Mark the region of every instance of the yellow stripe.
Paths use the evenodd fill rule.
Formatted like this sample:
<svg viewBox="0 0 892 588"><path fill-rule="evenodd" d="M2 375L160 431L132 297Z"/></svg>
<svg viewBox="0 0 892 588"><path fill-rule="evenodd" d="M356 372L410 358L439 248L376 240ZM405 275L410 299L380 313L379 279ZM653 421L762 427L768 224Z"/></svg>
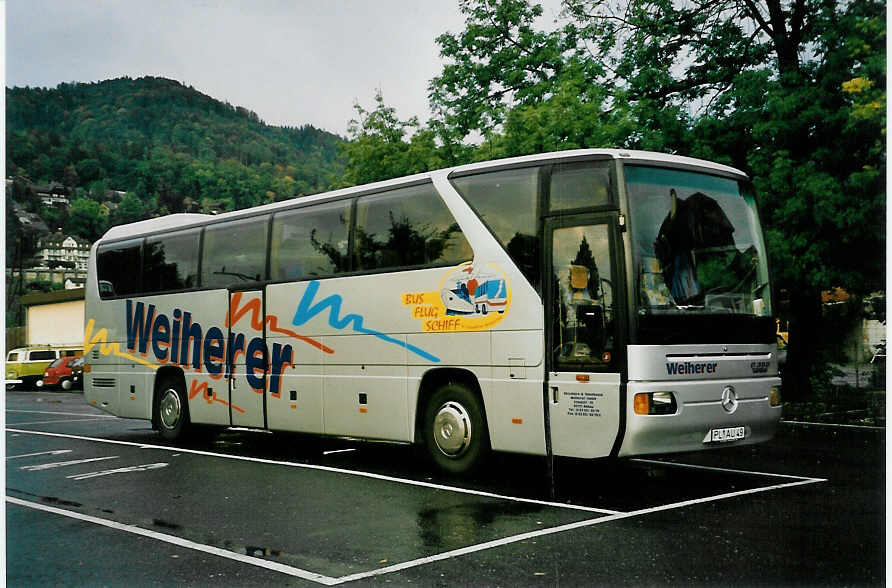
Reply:
<svg viewBox="0 0 892 588"><path fill-rule="evenodd" d="M108 343L108 336L107 329L103 328L97 331L94 336L93 331L95 324L95 320L91 318L88 322L85 330L84 343L84 354L86 355L98 344L101 355L113 355L127 359L146 366L154 370L158 370L160 366L152 363L142 358L121 351L118 343Z"/></svg>

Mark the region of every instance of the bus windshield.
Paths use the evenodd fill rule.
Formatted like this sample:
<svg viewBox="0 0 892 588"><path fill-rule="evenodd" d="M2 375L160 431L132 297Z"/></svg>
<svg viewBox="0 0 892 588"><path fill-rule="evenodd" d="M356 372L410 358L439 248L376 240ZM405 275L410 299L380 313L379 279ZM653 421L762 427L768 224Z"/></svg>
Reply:
<svg viewBox="0 0 892 588"><path fill-rule="evenodd" d="M625 170L630 206L639 313L643 315L693 313L769 316L771 312L766 253L761 235L755 201L752 196L741 192L739 183L732 179L686 171L629 165Z"/></svg>

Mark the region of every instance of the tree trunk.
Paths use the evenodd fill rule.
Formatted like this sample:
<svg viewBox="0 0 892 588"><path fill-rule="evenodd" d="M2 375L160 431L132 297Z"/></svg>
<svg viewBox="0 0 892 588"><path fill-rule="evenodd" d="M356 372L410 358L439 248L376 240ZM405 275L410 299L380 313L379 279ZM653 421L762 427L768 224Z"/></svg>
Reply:
<svg viewBox="0 0 892 588"><path fill-rule="evenodd" d="M778 68L779 78L782 86L786 88L792 88L796 87L801 83L800 76L801 73L798 52L799 44L788 36L775 40L776 55L778 60Z"/></svg>

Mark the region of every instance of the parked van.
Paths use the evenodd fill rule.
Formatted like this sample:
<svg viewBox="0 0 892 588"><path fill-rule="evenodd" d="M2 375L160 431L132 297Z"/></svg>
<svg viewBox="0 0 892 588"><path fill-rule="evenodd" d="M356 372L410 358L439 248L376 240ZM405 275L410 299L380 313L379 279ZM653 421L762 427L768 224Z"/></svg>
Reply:
<svg viewBox="0 0 892 588"><path fill-rule="evenodd" d="M19 348L9 351L6 358L6 389L14 389L17 385L34 386L51 363L61 357L82 355L83 349L75 347L61 347L57 348L46 346L30 347Z"/></svg>

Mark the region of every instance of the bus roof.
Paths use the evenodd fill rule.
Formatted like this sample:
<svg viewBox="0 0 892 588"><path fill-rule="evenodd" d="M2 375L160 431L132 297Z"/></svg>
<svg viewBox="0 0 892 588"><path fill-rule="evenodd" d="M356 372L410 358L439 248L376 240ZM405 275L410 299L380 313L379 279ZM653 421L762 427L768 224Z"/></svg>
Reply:
<svg viewBox="0 0 892 588"><path fill-rule="evenodd" d="M571 162L575 160L593 158L617 159L626 163L663 165L735 177L742 180L747 179L746 174L735 168L695 158L654 152L614 149L577 149L498 159L446 168L307 196L298 197L278 202L215 215L178 213L110 228L99 241L126 239L177 228L207 224L211 219L215 222L260 214L293 207L298 200L301 205L382 191L391 188L421 183L430 180L433 174L470 174L492 169L507 168L549 161L558 162Z"/></svg>
<svg viewBox="0 0 892 588"><path fill-rule="evenodd" d="M159 231L193 225L200 224L214 217L214 215L190 213L176 213L156 218L136 222L117 226L111 228L105 233L101 239L114 239Z"/></svg>
<svg viewBox="0 0 892 588"><path fill-rule="evenodd" d="M576 149L523 156L487 161L459 166L449 169L450 173L467 173L481 171L495 167L510 167L544 161L570 161L595 157L599 157L622 160L626 163L645 163L658 164L694 169L701 171L733 176L743 179L748 178L745 173L735 168L704 160L683 156L655 152L617 149Z"/></svg>

